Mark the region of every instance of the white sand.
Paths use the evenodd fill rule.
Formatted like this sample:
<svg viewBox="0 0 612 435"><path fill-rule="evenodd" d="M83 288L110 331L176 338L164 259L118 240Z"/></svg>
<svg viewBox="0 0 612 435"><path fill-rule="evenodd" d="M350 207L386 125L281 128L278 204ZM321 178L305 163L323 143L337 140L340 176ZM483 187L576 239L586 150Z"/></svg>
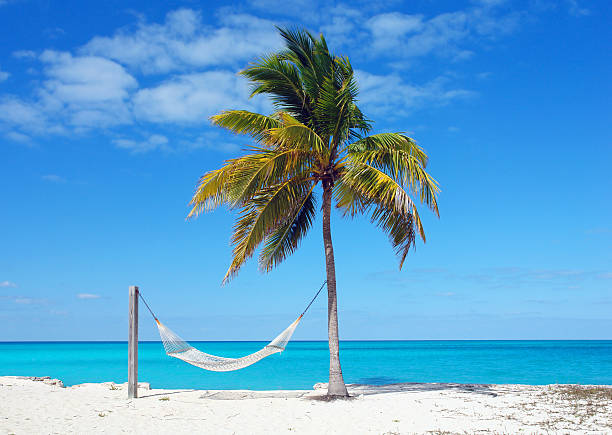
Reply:
<svg viewBox="0 0 612 435"><path fill-rule="evenodd" d="M326 390L257 392L251 391L216 391L139 389L141 398L132 400L126 398L126 386L111 383L79 385L67 388L25 378L0 377L0 434L75 433L209 433L213 434L238 433L377 433L584 433L612 433L612 387L600 387L432 384L400 384L384 387L352 386L348 389L355 398L330 402L318 400Z"/></svg>

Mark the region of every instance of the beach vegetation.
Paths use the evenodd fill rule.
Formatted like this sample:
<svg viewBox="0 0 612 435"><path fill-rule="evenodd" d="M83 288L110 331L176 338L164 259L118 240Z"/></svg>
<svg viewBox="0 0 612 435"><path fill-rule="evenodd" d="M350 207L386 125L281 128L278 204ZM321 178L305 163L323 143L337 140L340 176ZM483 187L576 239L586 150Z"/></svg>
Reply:
<svg viewBox="0 0 612 435"><path fill-rule="evenodd" d="M417 237L425 241L425 232L416 205L420 202L438 215L438 184L426 170L428 157L424 149L403 132L371 134L373 124L358 107L359 88L352 65L347 57L332 54L323 35L316 37L304 30L278 29L286 47L278 52L262 56L239 73L251 83L251 96L264 95L270 98L276 111L268 115L242 110L226 110L212 117L213 123L234 133L249 136L253 141L243 156L227 160L220 168L205 173L200 179L191 201L190 218L224 205L238 212L231 240L233 247L232 261L223 279L224 283L231 279L260 246L259 267L267 273L294 252L313 225L320 202L328 297L328 327L330 358L328 397L348 396L342 373L339 355L335 261L331 230L331 210L333 205L346 217L365 215L386 233L399 258L400 270Z"/></svg>

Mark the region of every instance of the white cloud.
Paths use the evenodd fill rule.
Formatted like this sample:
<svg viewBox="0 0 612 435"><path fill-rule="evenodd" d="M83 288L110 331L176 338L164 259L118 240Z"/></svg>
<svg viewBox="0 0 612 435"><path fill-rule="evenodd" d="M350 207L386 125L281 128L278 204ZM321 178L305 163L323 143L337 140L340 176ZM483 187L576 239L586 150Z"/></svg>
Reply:
<svg viewBox="0 0 612 435"><path fill-rule="evenodd" d="M37 56L33 51L23 50L14 52L13 57L38 59L42 64L42 81L29 98L6 95L0 97L0 128L5 137L17 142L29 143L29 135L70 134L86 132L93 129L106 129L136 122L208 124L208 117L217 111L231 107L254 109L271 107L261 103L262 97L249 101L246 83L234 73L239 65L266 51L280 47L280 39L272 22L248 15L227 13L219 15L219 24L214 27L203 24L201 14L189 9L181 9L167 14L165 21L160 24L141 22L135 30L122 29L110 37L96 37L74 53L48 50ZM116 146L138 152L160 149L169 149L166 138L154 135L144 139L123 136L113 141ZM136 79L126 68L142 74L176 71L180 74L173 77L162 76L147 80L147 87L140 88ZM232 65L231 71L216 69L223 65ZM211 68L203 73L201 68Z"/></svg>
<svg viewBox="0 0 612 435"><path fill-rule="evenodd" d="M0 82L5 81L10 75L10 73L0 70Z"/></svg>
<svg viewBox="0 0 612 435"><path fill-rule="evenodd" d="M252 103L248 102L248 90L245 81L234 73L229 71L209 71L201 73L181 75L173 78L157 86L139 90L134 97L134 112L137 117L151 122L174 123L190 123L207 124L209 116L223 109L236 108L253 108Z"/></svg>
<svg viewBox="0 0 612 435"><path fill-rule="evenodd" d="M157 134L153 134L145 140L138 141L133 139L123 138L113 140L113 142L117 147L129 150L135 153L141 153L160 149L165 150L170 150L168 144L168 140L165 136Z"/></svg>
<svg viewBox="0 0 612 435"><path fill-rule="evenodd" d="M191 150L203 148L220 151L228 153L235 153L241 149L240 145L227 138L230 137L236 139L227 132L222 132L219 130L210 130L188 140L183 140L180 145L181 145L182 149ZM247 138L244 142L248 142Z"/></svg>
<svg viewBox="0 0 612 435"><path fill-rule="evenodd" d="M461 89L451 89L447 88L448 79L444 77L439 77L423 85L413 85L405 82L400 75L393 73L386 75L378 75L358 70L356 74L360 89L359 103L360 107L364 108L366 113L393 115L403 115L423 105L442 105L456 99L470 97L476 94L472 91Z"/></svg>
<svg viewBox="0 0 612 435"><path fill-rule="evenodd" d="M141 22L135 32L121 30L111 37L95 37L81 49L82 53L97 55L113 59L134 69L138 69L147 74L223 65L232 65L239 61L250 59L272 49L280 47L280 40L272 22L267 20L244 14L221 14L219 27L212 27L203 24L201 14L191 9L180 9L168 13L163 24Z"/></svg>
<svg viewBox="0 0 612 435"><path fill-rule="evenodd" d="M32 131L42 131L46 125L46 117L41 107L35 103L27 102L13 96L6 96L0 100L0 121Z"/></svg>
<svg viewBox="0 0 612 435"><path fill-rule="evenodd" d="M79 299L98 299L102 296L96 294L86 293L80 293L75 296Z"/></svg>
<svg viewBox="0 0 612 435"><path fill-rule="evenodd" d="M279 15L295 17L300 17L301 19L312 20L317 19L325 8L325 6L330 7L330 4L326 4L313 0L294 0L290 1L282 0L248 0L247 2L252 7L266 13L273 13Z"/></svg>
<svg viewBox="0 0 612 435"><path fill-rule="evenodd" d="M578 0L567 0L568 8L569 13L572 15L577 17L590 15L591 11L589 9L581 7L578 2Z"/></svg>
<svg viewBox="0 0 612 435"><path fill-rule="evenodd" d="M370 30L374 43L375 48L382 49L397 44L399 39L407 35L422 31L424 26L422 15L410 15L396 12L386 13L376 15L367 20L365 23L366 28Z"/></svg>
<svg viewBox="0 0 612 435"><path fill-rule="evenodd" d="M45 181L51 182L54 183L65 183L66 181L66 179L65 178L58 175L52 174L48 174L50 175L43 175L41 178Z"/></svg>
<svg viewBox="0 0 612 435"><path fill-rule="evenodd" d="M335 36L333 40L349 47L367 47L367 50L360 50L369 58L411 58L433 54L459 60L467 59L473 55L473 51L462 46L475 41L478 37L495 38L513 31L520 21L521 13L500 11L498 7L503 1L485 0L472 7L458 11L442 13L428 18L421 14L407 14L400 12L386 12L368 16L353 9L345 7L333 7L321 28ZM339 23L339 29L334 29L333 23Z"/></svg>
<svg viewBox="0 0 612 435"><path fill-rule="evenodd" d="M131 114L129 106L130 91L137 87L137 82L121 65L104 58L87 56L75 57L69 53L46 50L39 57L44 67L45 79L30 100L8 95L0 99L0 120L14 131L8 135L12 140L26 142L28 137L23 132L38 134L64 134L75 129L107 127L131 122Z"/></svg>
<svg viewBox="0 0 612 435"><path fill-rule="evenodd" d="M506 2L508 0L473 0L473 3L480 4L484 6L495 6L500 5Z"/></svg>
<svg viewBox="0 0 612 435"><path fill-rule="evenodd" d="M30 50L17 50L12 53L13 57L20 59L33 59L37 57L36 53L34 51Z"/></svg>
<svg viewBox="0 0 612 435"><path fill-rule="evenodd" d="M0 282L0 288L15 288L18 286L14 283L9 281L2 281L4 282Z"/></svg>
<svg viewBox="0 0 612 435"><path fill-rule="evenodd" d="M364 20L362 10L356 9L342 5L333 7L326 16L327 21L321 25L320 30L324 34L327 41L332 42L336 46L349 45L353 39L362 39L365 34L361 24Z"/></svg>
<svg viewBox="0 0 612 435"><path fill-rule="evenodd" d="M76 57L67 52L46 51L39 57L45 64L45 72L47 77L40 92L41 102L46 108L69 115L69 124L81 127L105 126L129 123L131 118L127 102L130 90L137 87L137 82L122 66L110 60L99 57L86 56Z"/></svg>
<svg viewBox="0 0 612 435"><path fill-rule="evenodd" d="M10 131L4 134L5 137L14 142L22 143L25 144L29 144L31 143L31 139L28 135L15 131Z"/></svg>
<svg viewBox="0 0 612 435"><path fill-rule="evenodd" d="M27 305L40 304L46 304L47 300L46 299L18 296L12 298L14 302L14 303L19 304Z"/></svg>
<svg viewBox="0 0 612 435"><path fill-rule="evenodd" d="M43 68L38 88L28 98L6 95L0 97L0 134L14 141L28 143L30 135L68 134L109 130L115 146L134 152L171 149L167 138L161 135L135 136L111 131L113 127L135 124L158 123L186 126L207 126L209 116L223 109L239 108L267 112L273 108L263 97L249 100L246 82L234 73L249 60L281 47L281 40L271 21L221 7L212 13L218 18L214 25L205 24L200 13L191 9L181 9L169 12L162 23L153 23L142 20L133 27L120 29L110 36L98 36L71 52L48 50L39 55L29 50L13 51L13 57L39 60ZM497 0L480 0L461 10L430 16L383 11L382 7L363 4L333 6L322 13L305 2L299 9L312 8L319 27L324 30L330 43L356 48L356 55L397 61L394 66L404 67L407 59L428 55L440 55L452 60L462 60L474 56L474 51L465 45L481 36L493 38L513 30L520 18L520 14L506 13ZM374 115L383 113L401 115L424 105L444 104L474 94L470 91L452 86L448 78L441 77L421 85L408 83L398 74L378 75L362 71L358 73L363 108ZM173 148L184 149L189 133L173 136ZM214 144L202 136L193 141L189 148ZM271 0L255 0L251 7L262 7ZM234 144L223 141L229 149L234 149ZM141 87L135 77L146 84Z"/></svg>

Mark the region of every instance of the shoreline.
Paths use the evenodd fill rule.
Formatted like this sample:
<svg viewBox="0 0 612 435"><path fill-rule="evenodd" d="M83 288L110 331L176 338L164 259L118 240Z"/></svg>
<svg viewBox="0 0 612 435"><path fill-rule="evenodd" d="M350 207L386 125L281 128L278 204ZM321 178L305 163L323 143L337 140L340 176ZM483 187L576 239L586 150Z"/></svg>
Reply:
<svg viewBox="0 0 612 435"><path fill-rule="evenodd" d="M127 400L127 384L103 383L86 383L64 388L61 380L44 377L0 376L0 434L41 433L127 432L132 433L190 433L206 431L216 433L447 433L474 433L490 431L495 433L542 432L612 433L612 386L557 384L541 386L509 384L488 384L408 383L377 386L348 384L351 400L325 401L326 384L316 384L312 390L187 390L153 389L145 382L139 384L139 398Z"/></svg>

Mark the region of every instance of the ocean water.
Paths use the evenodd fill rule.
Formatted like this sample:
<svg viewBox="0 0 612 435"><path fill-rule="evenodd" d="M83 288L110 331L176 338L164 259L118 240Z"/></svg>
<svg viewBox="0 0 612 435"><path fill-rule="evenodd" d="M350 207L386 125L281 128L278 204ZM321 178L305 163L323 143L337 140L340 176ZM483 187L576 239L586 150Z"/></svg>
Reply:
<svg viewBox="0 0 612 435"><path fill-rule="evenodd" d="M346 383L384 384L402 382L508 383L531 384L571 383L588 384L612 384L612 341L341 341L341 361ZM282 354L275 354L247 368L232 372L218 373L202 370L165 355L161 342L140 342L139 347L139 381L151 383L152 388L201 389L310 389L316 382L327 382L328 354L327 343L322 341L305 342L293 341ZM127 342L5 342L0 344L0 375L48 376L61 379L68 386L81 383L113 381L117 383L127 382ZM192 342L194 346L208 353L230 357L244 356L263 347L266 342Z"/></svg>

